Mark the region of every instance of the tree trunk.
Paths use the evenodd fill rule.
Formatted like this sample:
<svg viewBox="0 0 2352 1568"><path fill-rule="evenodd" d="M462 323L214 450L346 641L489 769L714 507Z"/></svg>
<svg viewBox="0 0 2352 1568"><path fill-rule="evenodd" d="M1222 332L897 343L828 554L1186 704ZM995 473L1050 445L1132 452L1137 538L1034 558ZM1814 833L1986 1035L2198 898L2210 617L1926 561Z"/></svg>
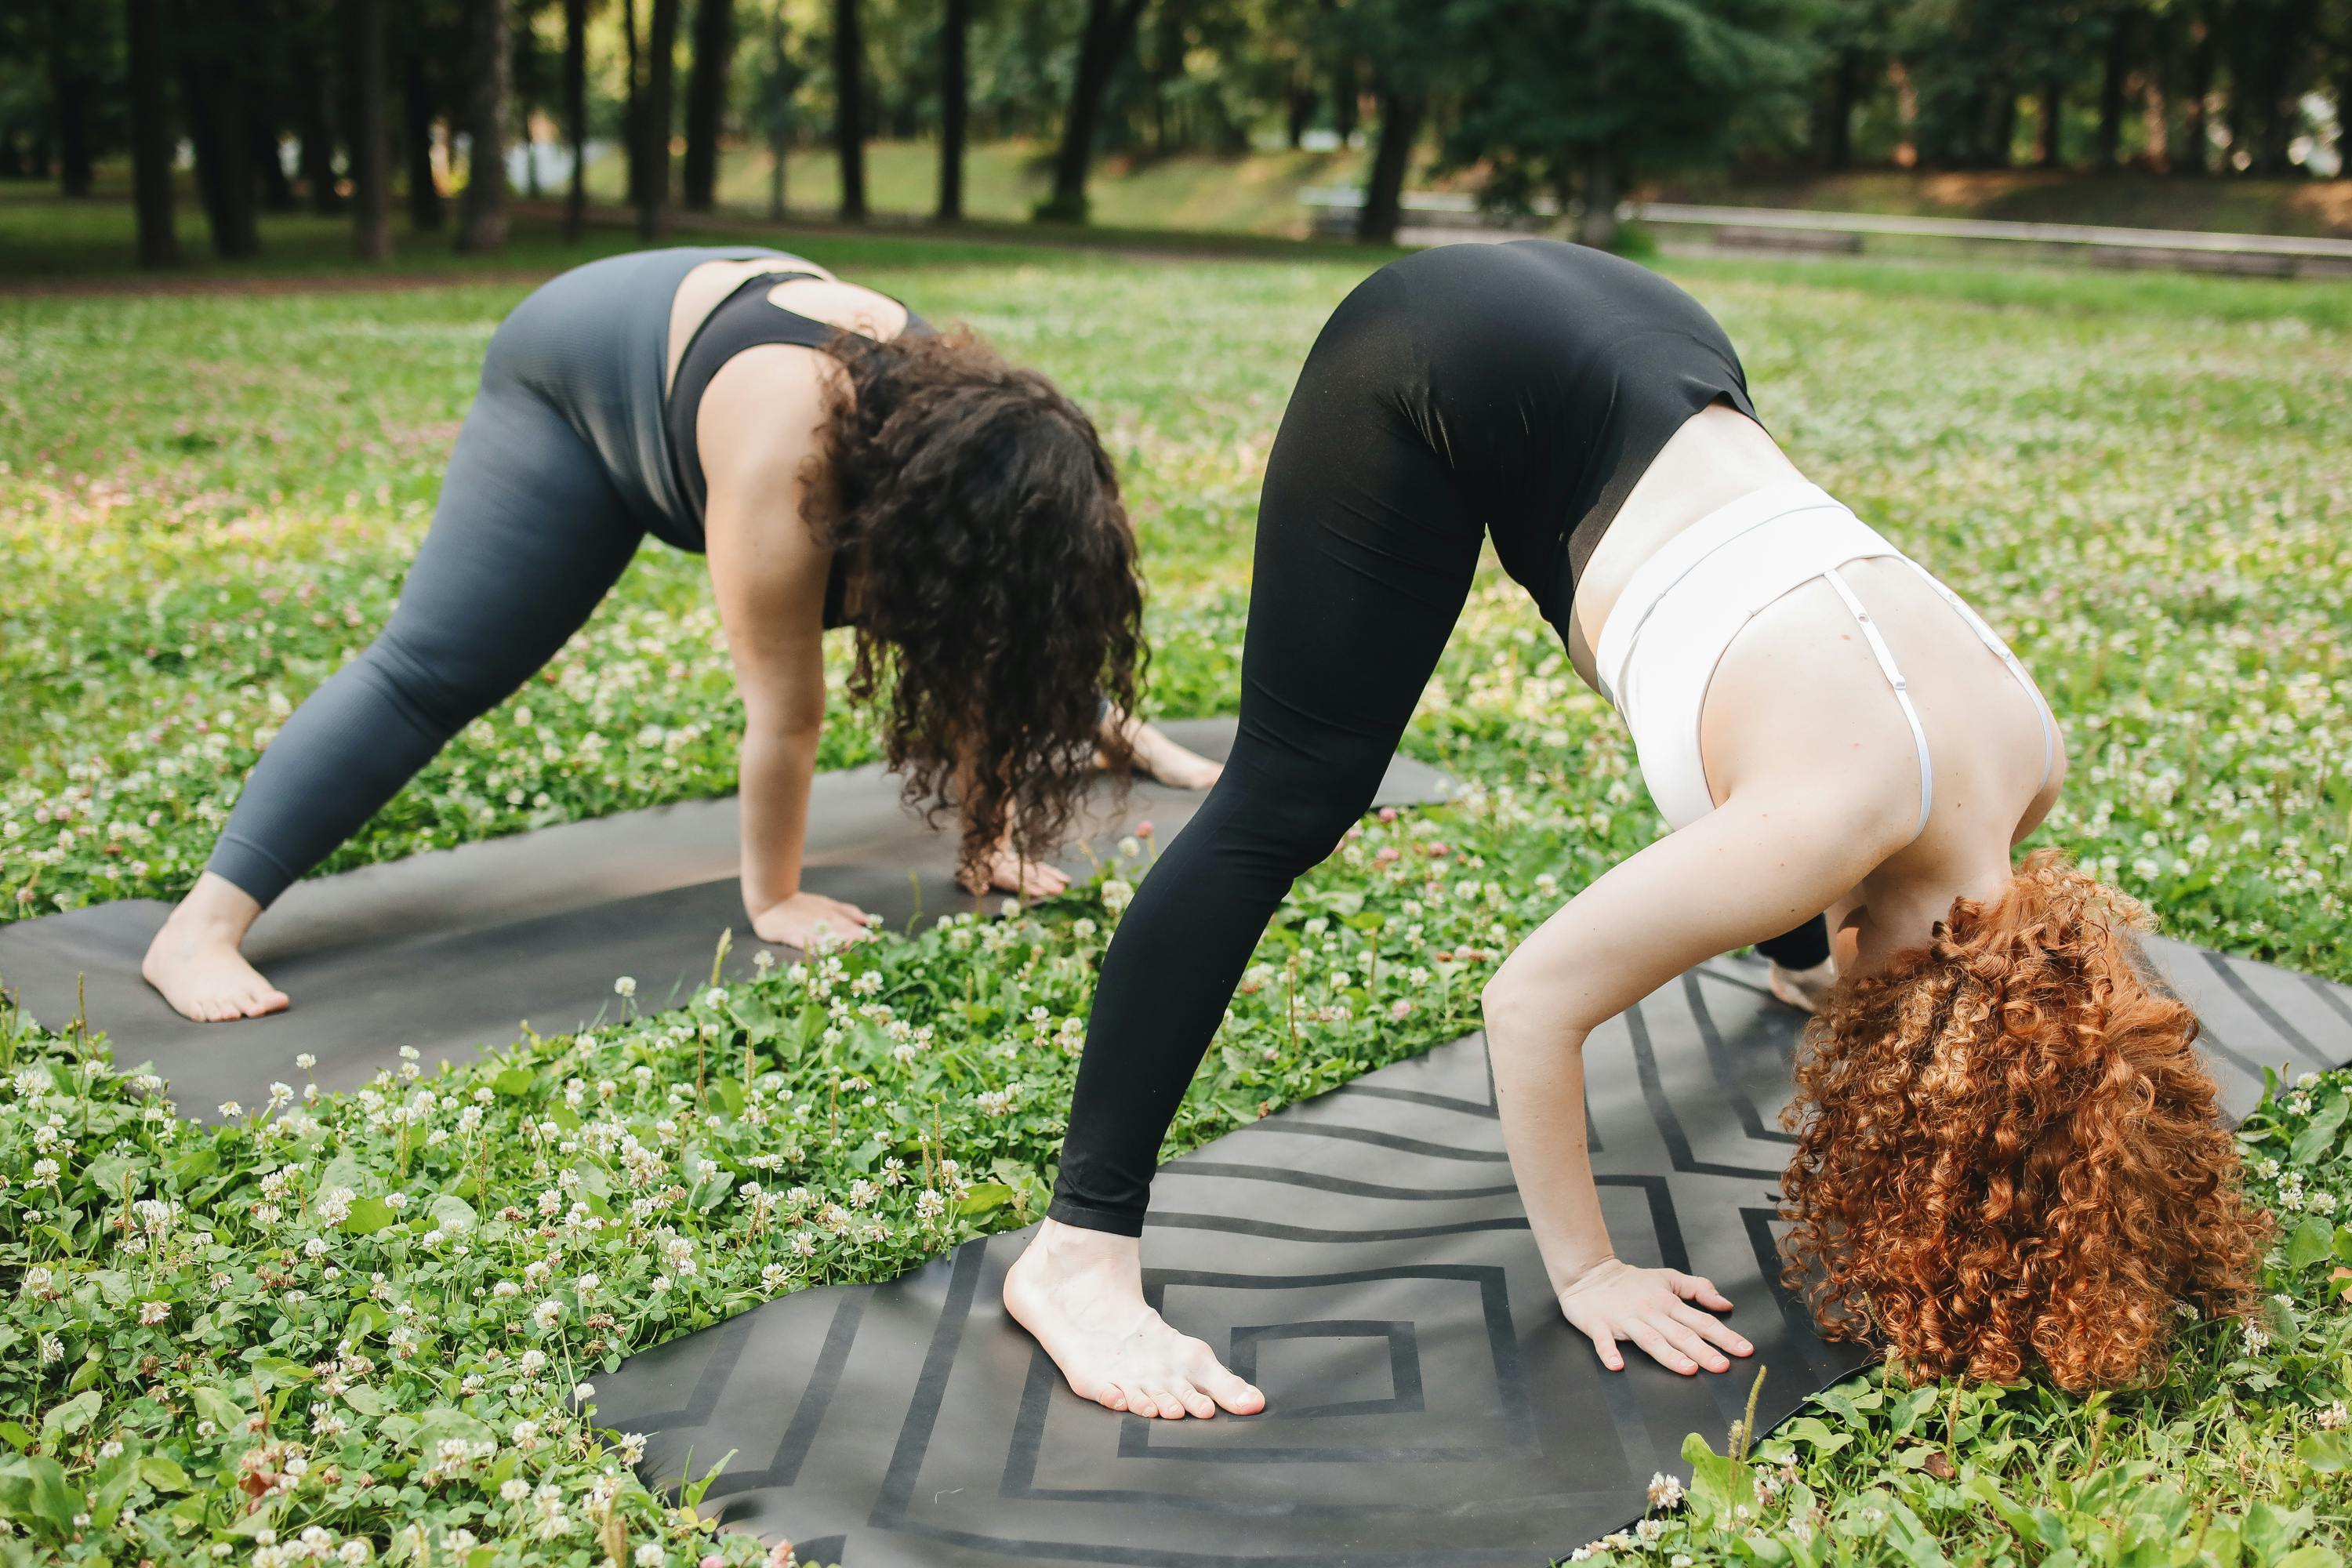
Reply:
<svg viewBox="0 0 2352 1568"><path fill-rule="evenodd" d="M249 94L243 103L248 127L248 145L255 173L261 186L263 207L273 214L297 211L299 205L295 190L283 166L278 128L268 115L257 112Z"/></svg>
<svg viewBox="0 0 2352 1568"><path fill-rule="evenodd" d="M637 228L640 238L650 242L667 234L669 224L670 137L673 126L675 61L679 0L653 0L646 44L645 95L642 101L640 191L637 205Z"/></svg>
<svg viewBox="0 0 2352 1568"><path fill-rule="evenodd" d="M506 117L510 89L511 58L509 0L475 0L470 7L467 121L470 142L467 183L462 195L456 247L463 253L484 253L503 247L509 222L505 144Z"/></svg>
<svg viewBox="0 0 2352 1568"><path fill-rule="evenodd" d="M2211 151L2207 110L2216 68L2217 41L2210 21L2200 18L2191 24L2195 34L2187 58L2184 87L2182 155L2175 165L2186 172L2201 174L2210 172Z"/></svg>
<svg viewBox="0 0 2352 1568"><path fill-rule="evenodd" d="M387 102L386 0L347 0L348 39L345 97L350 115L347 130L355 253L362 260L382 261L392 254L389 218L390 185Z"/></svg>
<svg viewBox="0 0 2352 1568"><path fill-rule="evenodd" d="M2169 173L2171 168L2170 145L2170 105L2167 84L2168 73L2160 60L2152 62L2144 80L2141 104L2144 142L2148 166L2156 173Z"/></svg>
<svg viewBox="0 0 2352 1568"><path fill-rule="evenodd" d="M196 158L196 172L215 255L225 259L248 258L258 251L254 170L241 83L236 70L193 53L183 60L183 88Z"/></svg>
<svg viewBox="0 0 2352 1568"><path fill-rule="evenodd" d="M2137 16L2131 8L2118 9L2110 19L2101 82L2095 161L2095 172L2109 173L2117 169L2120 160L2120 136Z"/></svg>
<svg viewBox="0 0 2352 1568"><path fill-rule="evenodd" d="M1039 216L1063 221L1084 221L1087 215L1086 183L1110 80L1131 47L1146 0L1089 0L1087 20L1055 164L1052 194Z"/></svg>
<svg viewBox="0 0 2352 1568"><path fill-rule="evenodd" d="M335 171L335 140L331 125L330 106L336 89L315 40L306 36L298 47L294 66L300 107L299 130L301 177L312 211L323 216L339 213L342 205Z"/></svg>
<svg viewBox="0 0 2352 1568"><path fill-rule="evenodd" d="M1583 185L1583 210L1578 221L1577 237L1580 244L1601 249L1612 249L1618 239L1617 203L1618 197L1617 166L1613 152L1597 149L1589 154L1585 163Z"/></svg>
<svg viewBox="0 0 2352 1568"><path fill-rule="evenodd" d="M1839 50L1834 58L1821 106L1815 139L1817 159L1825 170L1841 173L1851 166L1852 124L1857 89L1858 61L1853 50Z"/></svg>
<svg viewBox="0 0 2352 1568"><path fill-rule="evenodd" d="M419 232L438 231L445 221L445 205L433 164L434 131L436 108L421 44L411 38L404 60L404 107L407 156L407 203L411 229Z"/></svg>
<svg viewBox="0 0 2352 1568"><path fill-rule="evenodd" d="M963 216L963 175L969 100L969 71L968 50L971 11L970 0L946 0L941 83L942 121L937 219L944 223L960 222Z"/></svg>
<svg viewBox="0 0 2352 1568"><path fill-rule="evenodd" d="M2237 115L2260 125L2262 132L2250 150L2252 159L2252 173L2276 175L2294 172L2289 151L2300 121L2300 82L2312 18L2313 0L2285 0L2267 37L2267 66L2263 82L2244 84L2243 96L2255 100L2252 116Z"/></svg>
<svg viewBox="0 0 2352 1568"><path fill-rule="evenodd" d="M77 199L89 195L92 178L91 119L91 84L78 30L72 26L63 0L51 0L50 71L58 131L58 171L61 195Z"/></svg>
<svg viewBox="0 0 2352 1568"><path fill-rule="evenodd" d="M173 266L178 261L172 171L173 151L166 104L160 0L126 0L133 190L139 265L151 268Z"/></svg>
<svg viewBox="0 0 2352 1568"><path fill-rule="evenodd" d="M623 133L625 175L625 203L633 208L641 201L643 189L643 81L644 67L635 23L636 0L621 0L621 14L624 39L626 79Z"/></svg>
<svg viewBox="0 0 2352 1568"><path fill-rule="evenodd" d="M1294 84L1287 90L1286 103L1286 143L1294 153L1301 148L1304 136L1311 121L1318 97L1311 89Z"/></svg>
<svg viewBox="0 0 2352 1568"><path fill-rule="evenodd" d="M834 0L833 46L836 107L835 135L840 180L840 216L847 221L861 222L867 216L864 161L865 116L863 54L858 0Z"/></svg>
<svg viewBox="0 0 2352 1568"><path fill-rule="evenodd" d="M782 223L787 216L786 192L786 160L789 151L789 137L781 126L771 133L772 166L770 179L769 216L772 221Z"/></svg>
<svg viewBox="0 0 2352 1568"><path fill-rule="evenodd" d="M2063 167L2063 120L2064 88L2060 80L2053 77L2045 79L2039 99L2038 120L2038 161L2042 168L2053 170Z"/></svg>
<svg viewBox="0 0 2352 1568"><path fill-rule="evenodd" d="M1980 151L1979 163L1985 166L1997 169L2009 167L2011 163L2017 118L2017 95L2012 82L2004 71L1993 83L1989 102L1985 145Z"/></svg>
<svg viewBox="0 0 2352 1568"><path fill-rule="evenodd" d="M563 230L566 241L576 243L584 232L586 197L584 178L585 173L586 115L585 65L587 0L564 0L565 26L562 90L566 130L570 144L572 165Z"/></svg>
<svg viewBox="0 0 2352 1568"><path fill-rule="evenodd" d="M735 40L731 0L698 0L694 23L694 57L686 112L686 144L682 180L682 205L690 211L709 211L714 205L719 140Z"/></svg>
<svg viewBox="0 0 2352 1568"><path fill-rule="evenodd" d="M1384 90L1381 97L1381 122L1378 141L1362 205L1360 209L1356 237L1361 243L1393 245L1402 218L1402 197L1413 148L1427 105L1421 95Z"/></svg>

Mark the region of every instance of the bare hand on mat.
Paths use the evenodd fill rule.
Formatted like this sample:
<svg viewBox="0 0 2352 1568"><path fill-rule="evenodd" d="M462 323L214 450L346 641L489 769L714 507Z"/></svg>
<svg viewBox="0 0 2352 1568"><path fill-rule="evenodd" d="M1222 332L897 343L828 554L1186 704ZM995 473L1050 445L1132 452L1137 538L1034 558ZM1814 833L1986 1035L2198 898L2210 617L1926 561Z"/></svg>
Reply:
<svg viewBox="0 0 2352 1568"><path fill-rule="evenodd" d="M1643 1268L1612 1258L1601 1261L1560 1290L1560 1305L1570 1322L1591 1339L1605 1366L1613 1371L1624 1368L1617 1342L1630 1340L1671 1371L1692 1375L1701 1367L1718 1373L1730 1369L1724 1352L1745 1357L1753 1352L1749 1342L1699 1307L1725 1312L1734 1306L1709 1280L1669 1268Z"/></svg>
<svg viewBox="0 0 2352 1568"><path fill-rule="evenodd" d="M862 940L869 934L865 912L855 906L817 893L803 891L773 905L753 918L753 931L763 942L807 951L816 944L821 935L835 948Z"/></svg>
<svg viewBox="0 0 2352 1568"><path fill-rule="evenodd" d="M1058 868L1034 859L1026 859L1008 844L1000 844L978 869L986 879L985 885L979 885L979 878L968 871L958 878L967 890L976 895L992 889L1011 893L1021 898L1043 898L1057 895L1068 888L1070 878Z"/></svg>

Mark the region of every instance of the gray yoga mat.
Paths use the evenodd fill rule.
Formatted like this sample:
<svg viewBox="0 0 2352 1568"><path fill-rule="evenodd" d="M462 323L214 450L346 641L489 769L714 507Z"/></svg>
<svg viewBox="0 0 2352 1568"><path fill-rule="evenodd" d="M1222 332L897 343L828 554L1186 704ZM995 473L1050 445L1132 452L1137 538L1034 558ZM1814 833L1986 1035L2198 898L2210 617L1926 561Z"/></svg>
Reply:
<svg viewBox="0 0 2352 1568"><path fill-rule="evenodd" d="M703 1502L730 1527L795 1541L803 1559L866 1568L1059 1563L1222 1568L1389 1568L1486 1563L1538 1568L1640 1515L1653 1474L1688 1476L1678 1447L1691 1431L1722 1447L1760 1368L1759 1426L1785 1420L1810 1394L1865 1363L1853 1346L1823 1344L1777 1281L1775 1195L1790 1140L1778 1127L1800 1018L1765 995L1761 962L1720 959L1673 983L1598 1032L1586 1046L1594 1168L1620 1255L1706 1274L1738 1304L1730 1319L1758 1347L1728 1374L1682 1379L1640 1358L1612 1375L1558 1314L1509 1179L1481 1036L1459 1040L1231 1133L1162 1169L1144 1243L1148 1289L1165 1315L1251 1374L1270 1399L1261 1416L1159 1425L1079 1401L999 1305L1002 1276L1030 1232L975 1241L887 1285L803 1290L640 1353L595 1381L597 1424L650 1436L640 1471L658 1487L729 1459ZM2164 942L2158 961L2208 1021L2210 1062L2234 1113L2254 1103L2263 1063L2297 1071L2352 1059L2352 990Z"/></svg>
<svg viewBox="0 0 2352 1568"><path fill-rule="evenodd" d="M670 1005L707 981L721 931L734 931L726 975L748 975L757 949L739 899L738 805L732 798L656 807L462 847L299 883L257 922L247 952L294 1001L288 1012L259 1019L202 1025L177 1016L139 975L140 959L170 910L159 900L123 900L0 927L0 980L39 1021L61 1028L76 1016L78 982L86 984L88 1024L109 1037L119 1063L152 1063L184 1115L210 1116L221 1101L258 1102L273 1080L301 1081L293 1058L305 1051L318 1058L312 1075L325 1089L354 1088L414 1045L427 1067L517 1038L522 1021L544 1034L566 1031L613 1014L616 976L633 976L640 1011ZM813 794L804 885L883 916L893 927L974 906L952 880L954 843L900 807L897 783L877 765L819 774ZM1065 868L1085 875L1139 823L1150 821L1163 842L1187 823L1207 795L1138 780L1118 811L1106 784L1081 840L1060 858ZM1444 800L1452 786L1437 770L1398 757L1383 780L1375 804L1402 805ZM1202 753L1223 759L1234 738L1231 719L1167 721L1170 734Z"/></svg>

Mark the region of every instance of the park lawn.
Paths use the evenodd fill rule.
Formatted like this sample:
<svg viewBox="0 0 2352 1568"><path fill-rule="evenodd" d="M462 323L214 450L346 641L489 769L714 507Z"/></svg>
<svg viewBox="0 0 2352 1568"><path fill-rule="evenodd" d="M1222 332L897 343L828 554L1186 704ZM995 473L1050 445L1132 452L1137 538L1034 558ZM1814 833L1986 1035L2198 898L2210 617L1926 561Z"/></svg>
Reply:
<svg viewBox="0 0 2352 1568"><path fill-rule="evenodd" d="M401 1561L568 1562L624 1541L692 1562L694 1525L646 1496L568 1401L609 1359L804 1284L884 1278L975 1231L1025 1222L1048 1189L1093 965L1140 866L1132 858L1015 921L946 925L699 999L691 1012L519 1045L480 1067L314 1099L296 1087L215 1127L177 1120L64 1020L5 1020L0 1098L0 1411L18 1413L0 1469L0 1561L239 1558L314 1530ZM1742 344L1763 416L1813 475L1921 556L2011 633L2065 723L2075 770L2043 834L2152 901L2173 933L2337 976L2352 773L2343 679L2347 612L2344 290L2186 279L2137 294L2105 280L1861 267L1676 267ZM387 292L0 300L0 900L16 917L185 886L268 732L380 623L418 535L490 329L528 285L455 275L449 287ZM2347 1531L2341 1421L2352 1335L2325 1275L2347 1257L2344 1079L2283 1090L2246 1129L2255 1189L2284 1221L2262 1322L2184 1324L2179 1365L2158 1388L2100 1399L1854 1379L1794 1426L1615 1554L1668 1562L2281 1562L2329 1568ZM1306 882L1270 935L1171 1136L1171 1152L1470 1027L1491 959L1657 827L1622 733L1510 584L1488 572L1405 742L1478 785L1465 803L1374 825ZM1152 567L1155 707L1210 712L1233 701L1256 482L1296 363L1362 259L1202 262L816 233L777 237L1045 367L1096 413L1121 468ZM475 727L332 863L338 866L731 786L735 716L697 562L653 548L550 674ZM870 754L856 715L835 714L827 762Z"/></svg>

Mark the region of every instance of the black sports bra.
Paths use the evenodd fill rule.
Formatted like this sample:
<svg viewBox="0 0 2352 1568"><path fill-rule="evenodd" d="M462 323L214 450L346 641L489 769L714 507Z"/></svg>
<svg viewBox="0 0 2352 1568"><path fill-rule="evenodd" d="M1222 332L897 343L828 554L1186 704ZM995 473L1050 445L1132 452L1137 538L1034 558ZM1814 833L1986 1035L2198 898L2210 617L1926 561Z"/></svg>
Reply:
<svg viewBox="0 0 2352 1568"><path fill-rule="evenodd" d="M822 275L797 269L782 269L748 278L703 319L680 358L664 411L676 480L693 515L679 521L699 542L707 500L707 481L698 455L696 434L699 405L711 380L736 354L754 346L786 344L837 352L838 331L831 324L776 306L767 299L768 291L781 282ZM850 623L845 610L846 563L837 552L828 574L823 624L828 629ZM904 333L933 331L929 325L909 309Z"/></svg>

